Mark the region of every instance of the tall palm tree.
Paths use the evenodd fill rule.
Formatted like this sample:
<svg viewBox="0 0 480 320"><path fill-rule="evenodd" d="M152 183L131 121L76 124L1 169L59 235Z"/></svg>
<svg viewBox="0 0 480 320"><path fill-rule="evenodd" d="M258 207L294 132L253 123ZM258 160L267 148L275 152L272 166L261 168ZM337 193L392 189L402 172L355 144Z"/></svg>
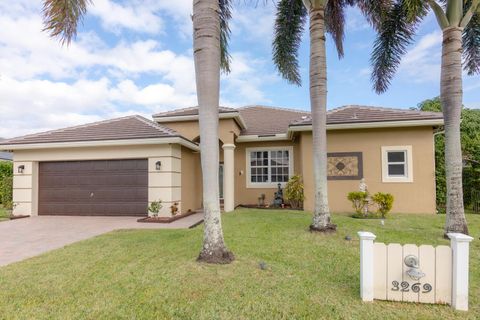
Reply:
<svg viewBox="0 0 480 320"><path fill-rule="evenodd" d="M325 32L329 33L334 40L339 58L343 58L343 47L345 20L345 10L347 6L358 6L369 22L375 27L379 25L382 15L392 0L280 0L277 8L273 46L273 60L280 74L289 82L301 86L301 79L299 70L298 53L305 24L309 15L310 45L310 96L312 120L314 177L315 187L315 202L313 218L310 230L323 232L336 231L336 226L332 224L328 201L327 180L327 136L326 132L327 104L327 73L325 39Z"/></svg>
<svg viewBox="0 0 480 320"><path fill-rule="evenodd" d="M375 90L379 93L385 92L400 63L402 57L406 52L407 46L413 42L413 37L418 25L431 9L434 13L443 34L440 89L440 96L445 122L445 154L447 197L447 211L445 229L445 233L456 232L468 234L468 227L464 212L462 174L463 169L460 132L460 122L463 96L462 81L462 52L464 60L464 69L471 75L480 74L480 0L430 0L426 1L418 0L397 0L384 22L374 46L374 52L372 56L373 71L372 76Z"/></svg>
<svg viewBox="0 0 480 320"><path fill-rule="evenodd" d="M226 247L223 235L220 212L218 168L219 160L218 117L220 69L229 72L230 57L228 53L228 42L230 31L228 23L231 16L230 0L193 0L193 21L194 55L198 101L199 107L200 142L203 185L203 198L205 222L203 247L198 258L199 261L211 263L229 263L234 260L234 256ZM44 0L43 10L45 30L53 37L59 38L60 42L68 45L76 35L78 24L86 13L88 5L92 4L92 0Z"/></svg>
<svg viewBox="0 0 480 320"><path fill-rule="evenodd" d="M227 42L229 35L228 21L231 16L230 0L193 0L194 55L199 115L201 158L203 185L203 204L205 216L204 241L198 260L210 263L229 263L234 260L234 256L226 247L222 231L219 196L219 139L218 135L219 117L219 110L220 70L229 71L229 57L227 51Z"/></svg>

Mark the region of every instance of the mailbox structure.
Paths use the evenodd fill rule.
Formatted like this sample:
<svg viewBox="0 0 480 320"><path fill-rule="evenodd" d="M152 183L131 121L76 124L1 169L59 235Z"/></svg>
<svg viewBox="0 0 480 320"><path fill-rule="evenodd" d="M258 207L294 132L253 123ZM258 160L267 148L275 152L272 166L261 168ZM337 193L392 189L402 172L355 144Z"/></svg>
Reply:
<svg viewBox="0 0 480 320"><path fill-rule="evenodd" d="M448 304L457 310L468 311L469 275L469 243L474 239L464 234L454 233L447 234L451 240L451 246L439 246L423 245L419 246L411 244L387 244L374 242L376 236L369 232L358 232L360 239L360 293L363 301L381 300L426 303Z"/></svg>

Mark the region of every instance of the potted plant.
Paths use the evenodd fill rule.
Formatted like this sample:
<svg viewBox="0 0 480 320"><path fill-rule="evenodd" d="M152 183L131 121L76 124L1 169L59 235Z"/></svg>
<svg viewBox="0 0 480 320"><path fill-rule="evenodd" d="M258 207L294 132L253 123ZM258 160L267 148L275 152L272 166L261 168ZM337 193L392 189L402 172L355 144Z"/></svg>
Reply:
<svg viewBox="0 0 480 320"><path fill-rule="evenodd" d="M170 207L172 216L176 216L178 212L178 204L179 206L178 202L176 202Z"/></svg>
<svg viewBox="0 0 480 320"><path fill-rule="evenodd" d="M161 209L163 208L162 204L162 200L157 200L159 201L153 201L148 208L148 213L153 217L157 218Z"/></svg>

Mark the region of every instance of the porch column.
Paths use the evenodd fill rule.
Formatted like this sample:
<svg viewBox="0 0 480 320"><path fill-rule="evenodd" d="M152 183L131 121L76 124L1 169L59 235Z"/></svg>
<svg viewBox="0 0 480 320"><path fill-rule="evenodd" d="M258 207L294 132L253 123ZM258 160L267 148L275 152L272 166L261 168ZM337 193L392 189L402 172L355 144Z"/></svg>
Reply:
<svg viewBox="0 0 480 320"><path fill-rule="evenodd" d="M224 191L223 189L224 197L224 211L227 212L233 211L235 206L234 193L234 154L235 144L223 144L224 156Z"/></svg>

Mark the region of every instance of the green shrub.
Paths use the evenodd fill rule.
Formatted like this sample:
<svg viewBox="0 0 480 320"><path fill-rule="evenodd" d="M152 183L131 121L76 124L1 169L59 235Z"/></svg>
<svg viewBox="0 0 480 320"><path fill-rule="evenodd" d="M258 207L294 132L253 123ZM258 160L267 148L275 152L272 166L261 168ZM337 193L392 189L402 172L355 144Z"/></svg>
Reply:
<svg viewBox="0 0 480 320"><path fill-rule="evenodd" d="M148 208L149 213L153 214L152 215L152 216L157 217L159 213L163 206L161 203L162 203L162 200L157 200L159 201L153 201Z"/></svg>
<svg viewBox="0 0 480 320"><path fill-rule="evenodd" d="M393 195L392 195L388 193L383 193L379 192L375 194L374 194L372 198L372 199L376 204L378 206L378 210L382 217L383 218L387 217L386 216L391 210L393 206L394 199Z"/></svg>
<svg viewBox="0 0 480 320"><path fill-rule="evenodd" d="M357 214L361 215L365 213L365 208L368 204L368 192L357 191L355 192L349 192L347 196L348 200L352 202L352 206Z"/></svg>
<svg viewBox="0 0 480 320"><path fill-rule="evenodd" d="M305 200L304 193L304 185L302 179L300 175L293 175L289 180L285 187L284 192L284 198L288 201L292 208L299 209L303 207L303 201Z"/></svg>
<svg viewBox="0 0 480 320"><path fill-rule="evenodd" d="M13 164L10 162L6 162L0 161L0 204L7 205L12 202L13 175Z"/></svg>

